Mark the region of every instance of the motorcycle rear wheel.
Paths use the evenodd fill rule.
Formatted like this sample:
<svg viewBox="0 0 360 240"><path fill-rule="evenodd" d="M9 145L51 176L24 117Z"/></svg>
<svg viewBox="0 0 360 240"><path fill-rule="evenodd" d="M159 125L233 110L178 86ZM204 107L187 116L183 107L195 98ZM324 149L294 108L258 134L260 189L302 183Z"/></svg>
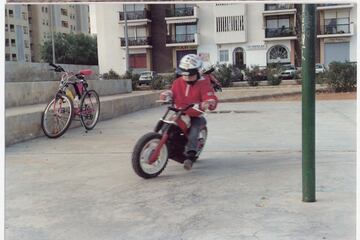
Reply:
<svg viewBox="0 0 360 240"><path fill-rule="evenodd" d="M162 135L154 132L150 132L141 137L136 144L133 151L132 158L132 165L134 170L137 175L145 179L157 177L165 168L167 164L169 155L168 152L168 148L166 144L164 144L160 151L159 157L153 164L149 164L148 162L151 155L153 153L160 142Z"/></svg>

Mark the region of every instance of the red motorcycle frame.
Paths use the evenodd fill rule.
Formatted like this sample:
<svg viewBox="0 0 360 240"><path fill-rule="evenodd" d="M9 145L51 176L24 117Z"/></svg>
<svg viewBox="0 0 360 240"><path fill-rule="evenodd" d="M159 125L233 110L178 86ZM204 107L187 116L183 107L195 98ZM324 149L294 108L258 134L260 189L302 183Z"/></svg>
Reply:
<svg viewBox="0 0 360 240"><path fill-rule="evenodd" d="M153 132L148 133L138 140L137 144L135 145L132 157L132 166L137 175L144 178L152 178L157 176L164 170L169 158L182 164L186 158L184 155L185 146L188 140L188 135L190 127L190 117L184 114L188 109L192 108L196 111L203 113L200 109L194 108L194 104L190 104L185 109L180 109L170 105L163 116L158 122ZM206 125L201 126L198 138L198 152L195 159L197 159L204 148L207 136L207 129ZM170 112L174 112L175 114L169 115Z"/></svg>

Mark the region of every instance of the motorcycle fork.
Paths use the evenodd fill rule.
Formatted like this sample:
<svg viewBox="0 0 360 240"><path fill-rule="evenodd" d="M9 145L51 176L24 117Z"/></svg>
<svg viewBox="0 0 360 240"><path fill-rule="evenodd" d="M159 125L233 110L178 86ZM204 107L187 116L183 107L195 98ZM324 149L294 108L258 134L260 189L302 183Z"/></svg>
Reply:
<svg viewBox="0 0 360 240"><path fill-rule="evenodd" d="M167 142L169 136L168 132L172 125L173 124L165 123L167 125L163 126L163 128L162 137L158 145L155 150L151 155L149 160L149 164L153 164L157 159L159 156L161 149L166 142ZM181 113L178 113L176 118L175 121L180 117ZM168 111L167 112L164 116L164 117L167 115Z"/></svg>

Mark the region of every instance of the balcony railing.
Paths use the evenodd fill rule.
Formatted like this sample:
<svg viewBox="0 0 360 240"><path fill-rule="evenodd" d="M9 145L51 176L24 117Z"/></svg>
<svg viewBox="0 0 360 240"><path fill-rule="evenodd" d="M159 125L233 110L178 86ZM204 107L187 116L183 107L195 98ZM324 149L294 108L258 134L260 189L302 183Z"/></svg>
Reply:
<svg viewBox="0 0 360 240"><path fill-rule="evenodd" d="M351 33L350 28L350 24L337 24L335 25L323 25L323 28L320 29L320 33L321 35L334 34L346 34Z"/></svg>
<svg viewBox="0 0 360 240"><path fill-rule="evenodd" d="M337 6L342 5L340 6L345 5L350 5L350 3L334 4L336 3L330 3L326 4L318 4L319 7L326 7Z"/></svg>
<svg viewBox="0 0 360 240"><path fill-rule="evenodd" d="M285 27L281 28L266 28L265 31L265 37L268 38L285 37L296 36L296 33L294 28L288 28Z"/></svg>
<svg viewBox="0 0 360 240"><path fill-rule="evenodd" d="M195 34L177 34L175 35L167 35L166 42L167 44L176 43L195 43Z"/></svg>
<svg viewBox="0 0 360 240"><path fill-rule="evenodd" d="M128 40L128 46L142 46L151 45L151 37L136 37L138 38L133 37L129 37ZM121 38L121 46L124 47L126 46L125 38Z"/></svg>
<svg viewBox="0 0 360 240"><path fill-rule="evenodd" d="M150 19L151 17L150 12L148 10L144 10L142 11L138 11L126 12L127 16L127 20L133 20ZM120 21L124 21L125 19L125 17L124 12L119 12L119 17Z"/></svg>
<svg viewBox="0 0 360 240"><path fill-rule="evenodd" d="M166 17L181 17L194 16L194 7L187 7L185 8L176 8L166 9Z"/></svg>
<svg viewBox="0 0 360 240"><path fill-rule="evenodd" d="M271 11L282 10L293 9L294 7L294 5L292 4L265 4L265 11Z"/></svg>

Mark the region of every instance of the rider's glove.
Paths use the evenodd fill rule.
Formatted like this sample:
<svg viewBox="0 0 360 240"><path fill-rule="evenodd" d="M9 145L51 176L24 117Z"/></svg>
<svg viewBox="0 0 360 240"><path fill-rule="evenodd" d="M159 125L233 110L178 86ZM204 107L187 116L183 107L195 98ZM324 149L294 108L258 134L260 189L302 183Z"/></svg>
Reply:
<svg viewBox="0 0 360 240"><path fill-rule="evenodd" d="M172 95L173 95L171 90L167 90L161 93L159 98L161 99L159 100L166 101L170 101L172 99Z"/></svg>
<svg viewBox="0 0 360 240"><path fill-rule="evenodd" d="M201 108L204 110L214 110L216 106L216 101L212 99L210 99L201 103Z"/></svg>

